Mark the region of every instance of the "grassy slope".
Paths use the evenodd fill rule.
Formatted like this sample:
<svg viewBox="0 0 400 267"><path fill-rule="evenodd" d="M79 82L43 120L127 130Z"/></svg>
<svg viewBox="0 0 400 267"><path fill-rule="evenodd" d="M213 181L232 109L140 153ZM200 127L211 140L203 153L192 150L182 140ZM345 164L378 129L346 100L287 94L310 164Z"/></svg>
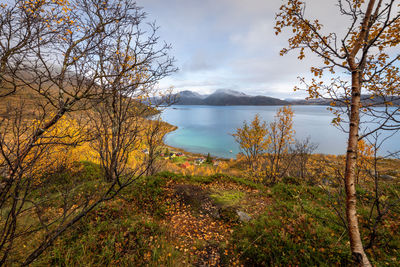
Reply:
<svg viewBox="0 0 400 267"><path fill-rule="evenodd" d="M347 235L338 218L332 211L327 194L320 187L301 184L281 183L269 188L244 179L231 177L224 175L202 176L184 176L165 172L153 177L144 178L116 199L101 206L61 237L34 265L95 266L113 265L130 266L182 266L199 265L214 266L218 265L229 266L240 264L248 266L267 265L272 264L285 266L299 264L303 266L316 265L351 265ZM400 260L400 235L399 216L393 214L381 231L385 245L381 242L372 250L368 251L373 262L380 266L395 266ZM244 211L254 219L245 224L238 221L236 210ZM96 166L87 163L81 176L97 173ZM368 210L360 205L362 226ZM360 190L361 199L367 195ZM399 190L399 184L392 185Z"/></svg>

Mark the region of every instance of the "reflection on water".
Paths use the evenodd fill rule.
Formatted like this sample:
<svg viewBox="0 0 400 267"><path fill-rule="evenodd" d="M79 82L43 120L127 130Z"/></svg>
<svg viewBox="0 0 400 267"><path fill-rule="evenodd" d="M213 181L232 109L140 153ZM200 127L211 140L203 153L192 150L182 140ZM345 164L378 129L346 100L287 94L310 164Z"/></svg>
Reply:
<svg viewBox="0 0 400 267"><path fill-rule="evenodd" d="M241 127L244 120L251 121L255 114L259 114L261 119L267 122L272 121L279 107L277 106L173 106L163 112L162 117L165 121L173 125L178 126L177 130L168 134L165 138L166 144L184 149L190 152L207 154L205 153L209 153L214 156L232 158L241 151L231 135L239 127ZM311 141L318 144L318 148L315 153L334 154L344 154L346 150L346 134L330 124L334 116L323 106L294 106L294 127L297 139L303 139L309 136L311 137ZM400 149L400 135L397 134L386 142L382 150L381 154L385 154L388 150L392 151Z"/></svg>

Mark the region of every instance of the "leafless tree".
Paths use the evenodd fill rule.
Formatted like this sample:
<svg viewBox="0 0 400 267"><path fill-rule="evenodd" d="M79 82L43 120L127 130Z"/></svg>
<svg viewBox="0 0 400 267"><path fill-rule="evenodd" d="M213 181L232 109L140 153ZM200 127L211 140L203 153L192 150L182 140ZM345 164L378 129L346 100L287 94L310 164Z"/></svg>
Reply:
<svg viewBox="0 0 400 267"><path fill-rule="evenodd" d="M311 156L313 152L317 149L318 145L314 143L312 143L310 137L308 137L302 140L296 140L294 144L290 150L290 154L294 154L294 159L291 163L292 167L295 171L296 172L296 176L300 177L303 180L310 176L308 176L308 170L307 165Z"/></svg>
<svg viewBox="0 0 400 267"><path fill-rule="evenodd" d="M149 114L149 102L144 100L154 93L156 82L173 71L172 60L168 55L169 45L161 44L156 34L157 28L154 24L144 25L146 15L136 3L128 0L74 0L68 1L18 1L13 5L1 7L0 31L1 35L1 68L0 73L2 114L0 122L0 217L0 265L15 262L24 265L30 264L46 250L58 237L102 202L112 199L124 188L131 184L148 170L148 160L127 169L127 153L135 148L143 131L144 116ZM98 146L103 148L100 154L108 182L99 182L99 188L82 190L82 186L68 181L61 182L58 188L50 188L50 183L37 181L44 178L53 163L47 160L56 147L72 147L89 140L107 142ZM13 253L18 242L28 242L33 234L39 237L33 250L27 251L24 258L17 258ZM65 121L73 121L77 125L72 132ZM32 219L27 223L20 220L28 216ZM91 119L97 116L95 124ZM91 115L85 118L82 114Z"/></svg>

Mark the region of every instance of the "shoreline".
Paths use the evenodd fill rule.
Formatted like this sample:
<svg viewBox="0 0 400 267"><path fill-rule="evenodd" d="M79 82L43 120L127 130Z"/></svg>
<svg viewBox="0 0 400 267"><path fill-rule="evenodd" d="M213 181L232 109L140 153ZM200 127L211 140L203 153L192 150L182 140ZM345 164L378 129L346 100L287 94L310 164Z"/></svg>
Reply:
<svg viewBox="0 0 400 267"><path fill-rule="evenodd" d="M182 148L171 146L165 143L165 137L166 135L175 131L180 127L168 123L164 121L170 128L170 132L169 130L163 137L163 146L168 149L183 153L186 155L193 157L199 157L197 158L203 157L207 157L207 154L192 152L186 150ZM236 159L236 155L235 155L231 158L226 158L222 157L214 156L210 153L210 156L214 159L218 160L222 160L229 161L233 159L234 160Z"/></svg>
<svg viewBox="0 0 400 267"><path fill-rule="evenodd" d="M166 144L165 139L166 135L171 133L179 129L179 127L175 125L173 125L167 122L163 121L163 123L167 124L169 128L169 131L163 136L163 140L162 143L164 147L169 149L172 150L183 153L192 157L207 157L207 153L191 152L183 148L181 148L173 146ZM341 154L321 153L313 153L310 155L314 156L337 157L345 157L345 154ZM234 160L236 160L237 156L238 155L232 153L232 157L228 158L227 157L223 157L212 155L210 152L210 156L215 159L227 161ZM383 157L378 155L377 158L387 159L392 160L397 160L397 158L395 157Z"/></svg>

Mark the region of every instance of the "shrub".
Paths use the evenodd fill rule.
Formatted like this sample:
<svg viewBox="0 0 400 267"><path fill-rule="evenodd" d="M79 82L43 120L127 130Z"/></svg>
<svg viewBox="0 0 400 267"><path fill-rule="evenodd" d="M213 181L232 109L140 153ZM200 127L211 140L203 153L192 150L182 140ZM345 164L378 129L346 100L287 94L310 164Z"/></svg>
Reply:
<svg viewBox="0 0 400 267"><path fill-rule="evenodd" d="M347 246L347 235L342 236L344 228L337 224L337 219L330 209L324 205L326 198L321 189L302 186L297 186L280 183L271 188L272 194L275 198L275 203L268 207L265 213L258 218L235 230L233 234L232 243L241 260L245 265L254 266L287 266L291 265L314 266L350 265L351 254Z"/></svg>
<svg viewBox="0 0 400 267"><path fill-rule="evenodd" d="M130 197L132 197L133 201L137 203L138 207L148 211L157 216L163 216L165 211L164 203L163 199L165 191L163 187L166 183L166 179L164 179L159 176L152 176L148 177L145 177L137 181L134 185L130 193Z"/></svg>
<svg viewBox="0 0 400 267"><path fill-rule="evenodd" d="M233 235L233 243L237 252L246 265L265 266L273 266L280 265L287 266L291 265L310 266L316 266L345 265L349 264L351 255L343 242L339 242L340 232L339 234L332 231L329 226L319 224L311 217L295 213L291 207L280 206L276 207L276 211L270 210L262 216L256 220L251 222L242 228L238 228Z"/></svg>

